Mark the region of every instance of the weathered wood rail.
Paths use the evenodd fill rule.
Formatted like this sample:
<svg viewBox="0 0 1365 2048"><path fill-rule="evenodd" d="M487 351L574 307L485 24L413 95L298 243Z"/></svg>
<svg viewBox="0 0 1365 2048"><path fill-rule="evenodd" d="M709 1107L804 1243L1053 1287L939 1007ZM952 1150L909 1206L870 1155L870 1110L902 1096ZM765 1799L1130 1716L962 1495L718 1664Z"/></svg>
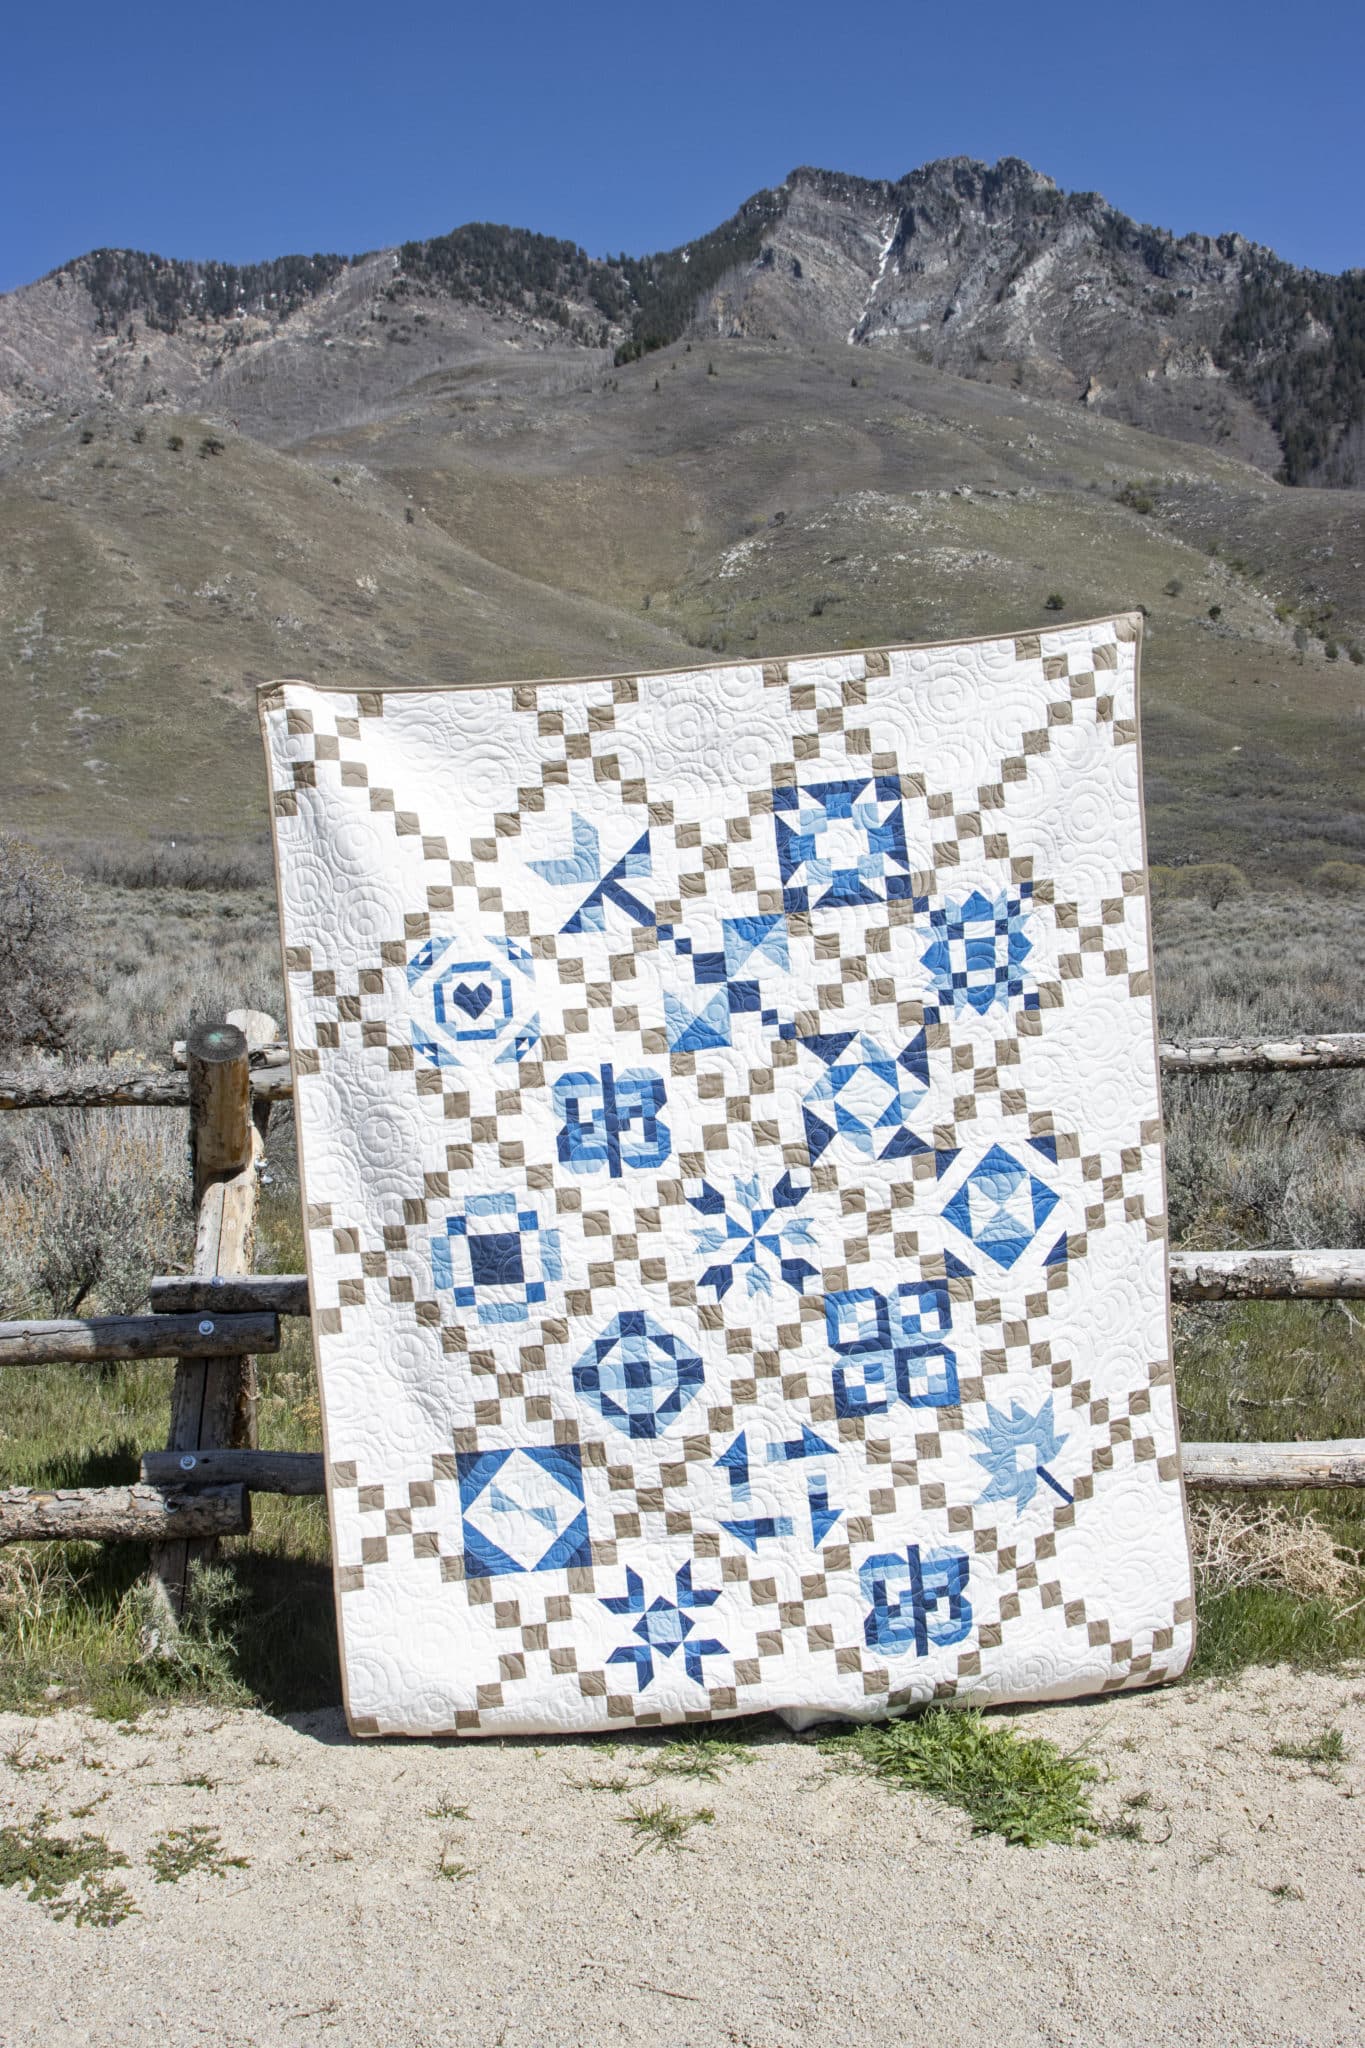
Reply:
<svg viewBox="0 0 1365 2048"><path fill-rule="evenodd" d="M1165 1072L1266 1072L1365 1067L1365 1032L1315 1035L1285 1040L1239 1041L1208 1038L1183 1043L1163 1042L1160 1046L1161 1064Z"/></svg>
<svg viewBox="0 0 1365 2048"><path fill-rule="evenodd" d="M1365 1439L1308 1443L1252 1444L1230 1443L1185 1443L1181 1449L1185 1483L1194 1490L1348 1488L1365 1484ZM325 1489L322 1453L227 1451L201 1453L196 1461L165 1452L145 1454L141 1462L141 1479L151 1485L213 1486L236 1482L256 1492L298 1496L321 1495Z"/></svg>
<svg viewBox="0 0 1365 2048"><path fill-rule="evenodd" d="M43 1540L126 1541L159 1542L173 1536L178 1541L192 1537L206 1539L250 1532L250 1496L239 1482L201 1489L165 1488L141 1484L108 1488L47 1490L20 1488L0 1490L0 1545Z"/></svg>
<svg viewBox="0 0 1365 2048"><path fill-rule="evenodd" d="M1365 1033L1337 1033L1282 1040L1244 1041L1209 1039L1161 1043L1161 1066L1166 1073L1260 1073L1359 1068L1365 1066ZM112 1070L79 1076L45 1075L0 1076L0 1110L141 1106L190 1107L189 1076L182 1072ZM249 1058L252 1099L265 1103L286 1099L294 1092L287 1042L275 1039L252 1046ZM182 1043L175 1048L178 1065L188 1057Z"/></svg>
<svg viewBox="0 0 1365 2048"><path fill-rule="evenodd" d="M1170 1254L1170 1289L1172 1301L1365 1299L1365 1251L1175 1251ZM305 1275L248 1275L234 1281L202 1282L183 1276L159 1276L150 1283L150 1300L155 1311L168 1314L269 1312L281 1317L307 1317L310 1312L308 1283Z"/></svg>
<svg viewBox="0 0 1365 2048"><path fill-rule="evenodd" d="M199 1313L0 1323L0 1366L31 1366L176 1357L203 1357L275 1352L279 1347L278 1316L268 1312L248 1312L236 1315Z"/></svg>
<svg viewBox="0 0 1365 2048"><path fill-rule="evenodd" d="M279 1349L279 1318L310 1315L306 1276L252 1274L257 1179L272 1105L294 1092L288 1045L263 1013L234 1011L225 1024L173 1048L176 1069L0 1076L0 1111L161 1107L189 1109L197 1222L193 1272L153 1280L148 1315L0 1324L0 1366L176 1357L168 1448L143 1455L139 1484L111 1489L0 1490L0 1544L63 1539L152 1542L154 1582L172 1611L182 1604L189 1563L223 1536L248 1533L252 1491L307 1498L326 1490L322 1454L263 1451L256 1446L255 1357ZM1365 1250L1175 1251L1170 1258L1173 1302L1365 1299ZM1365 1487L1365 1439L1314 1443L1184 1444L1182 1466L1193 1490ZM1160 1046L1166 1074L1276 1073L1365 1067L1364 1031L1261 1041L1201 1040Z"/></svg>

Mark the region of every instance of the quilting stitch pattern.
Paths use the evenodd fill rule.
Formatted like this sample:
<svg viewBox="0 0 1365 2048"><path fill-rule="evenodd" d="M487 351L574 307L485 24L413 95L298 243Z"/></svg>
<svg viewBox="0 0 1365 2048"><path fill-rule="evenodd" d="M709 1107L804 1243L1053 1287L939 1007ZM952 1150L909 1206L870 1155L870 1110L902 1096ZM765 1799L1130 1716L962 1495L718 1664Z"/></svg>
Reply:
<svg viewBox="0 0 1365 2048"><path fill-rule="evenodd" d="M1169 1350L1160 1136L1136 739L1137 621L1121 618L1015 638L597 681L383 692L274 685L264 695L348 1712L357 1732L492 1733L671 1722L770 1708L868 1715L930 1698L1035 1699L1145 1684L1183 1669L1193 1640Z"/></svg>

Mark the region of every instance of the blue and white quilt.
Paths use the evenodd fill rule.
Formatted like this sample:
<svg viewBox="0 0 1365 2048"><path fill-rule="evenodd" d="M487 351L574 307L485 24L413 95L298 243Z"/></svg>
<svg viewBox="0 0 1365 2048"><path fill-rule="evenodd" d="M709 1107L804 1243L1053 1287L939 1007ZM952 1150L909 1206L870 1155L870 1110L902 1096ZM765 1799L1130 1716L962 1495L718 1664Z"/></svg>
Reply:
<svg viewBox="0 0 1365 2048"><path fill-rule="evenodd" d="M354 1731L483 1734L652 1725L763 1710L869 1717L935 1698L1037 1700L1146 1684L1181 1672L1192 1649L1193 1610L1172 1386L1159 1099L1137 745L1138 620L1125 616L1021 636L597 680L359 691L284 682L264 694L345 1690Z"/></svg>

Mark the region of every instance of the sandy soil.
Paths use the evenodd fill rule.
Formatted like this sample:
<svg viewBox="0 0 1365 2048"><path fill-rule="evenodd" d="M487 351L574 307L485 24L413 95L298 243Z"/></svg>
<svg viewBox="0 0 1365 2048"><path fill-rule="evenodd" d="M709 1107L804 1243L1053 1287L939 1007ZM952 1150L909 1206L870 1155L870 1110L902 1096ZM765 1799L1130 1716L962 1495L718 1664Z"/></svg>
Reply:
<svg viewBox="0 0 1365 2048"><path fill-rule="evenodd" d="M59 1831L98 1830L127 1854L139 1913L110 1931L55 1921L15 1890L0 1891L0 2041L4 2044L313 2044L363 2048L589 2048L618 2043L717 2048L1152 2043L1359 2044L1365 2024L1365 1674L1336 1679L1261 1671L1227 1688L1186 1689L1028 1713L1027 1728L1089 1749L1104 1771L1100 1809L1139 1820L1144 1838L1030 1852L972 1836L961 1814L839 1769L776 1727L754 1761L713 1784L659 1781L680 1807L715 1809L683 1854L634 1854L625 1791L585 1789L589 1780L647 1782L628 1752L570 1739L539 1745L352 1743L332 1713L279 1722L257 1713L166 1712L125 1731L64 1711L38 1722L0 1716L0 1826L50 1807ZM210 1825L247 1867L158 1884L145 1859L165 1830ZM1345 1730L1352 1758L1334 1774L1270 1756L1275 1741L1311 1738L1328 1724Z"/></svg>

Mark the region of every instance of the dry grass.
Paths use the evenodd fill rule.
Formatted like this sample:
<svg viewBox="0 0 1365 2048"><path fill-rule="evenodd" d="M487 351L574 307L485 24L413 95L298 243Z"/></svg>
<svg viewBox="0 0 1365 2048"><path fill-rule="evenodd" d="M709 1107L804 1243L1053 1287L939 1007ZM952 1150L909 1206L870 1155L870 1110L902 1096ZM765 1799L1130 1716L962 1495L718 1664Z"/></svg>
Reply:
<svg viewBox="0 0 1365 2048"><path fill-rule="evenodd" d="M1282 1503L1252 1504L1200 1500L1191 1509L1191 1531L1195 1568L1202 1582L1215 1593L1258 1586L1287 1591L1305 1600L1327 1600L1344 1606L1365 1594L1365 1570L1359 1555L1344 1548L1313 1514L1291 1509Z"/></svg>

